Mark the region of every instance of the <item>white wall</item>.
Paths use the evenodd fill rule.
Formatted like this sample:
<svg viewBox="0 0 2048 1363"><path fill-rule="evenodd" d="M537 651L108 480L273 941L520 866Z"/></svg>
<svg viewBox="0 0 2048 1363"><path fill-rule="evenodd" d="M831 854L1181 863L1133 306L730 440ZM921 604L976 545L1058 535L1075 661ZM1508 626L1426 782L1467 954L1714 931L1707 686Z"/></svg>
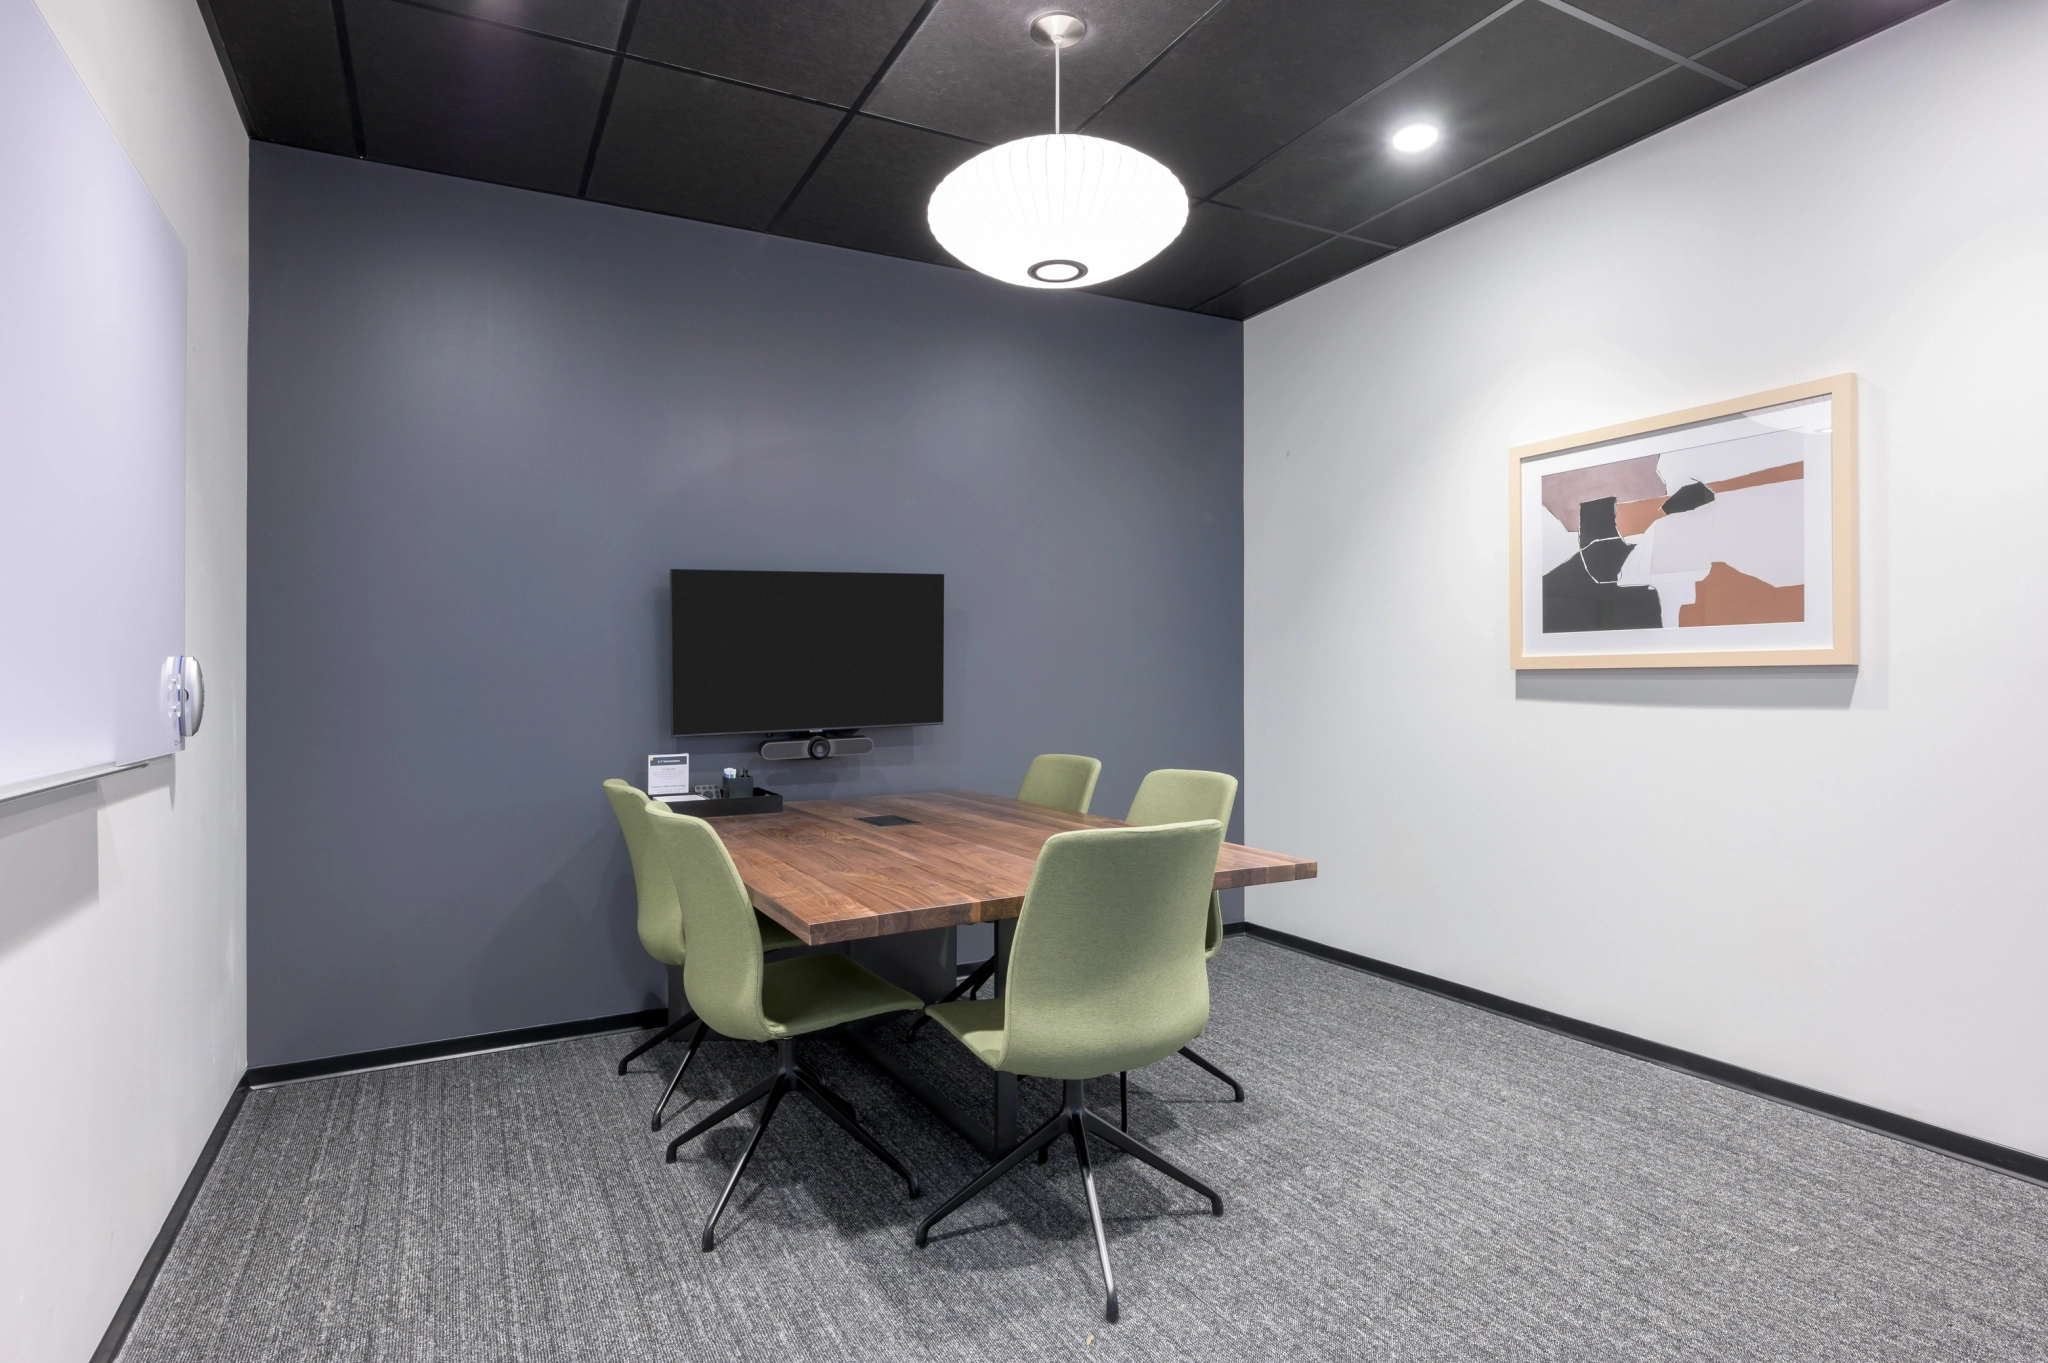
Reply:
<svg viewBox="0 0 2048 1363"><path fill-rule="evenodd" d="M203 730L176 759L75 793L0 807L0 1209L0 1360L81 1361L91 1354L245 1067L244 764L247 229L247 142L197 7L188 0L38 0L40 8L186 246L189 272L187 647L206 665L210 700Z"/></svg>
<svg viewBox="0 0 2048 1363"><path fill-rule="evenodd" d="M2048 869L2044 869L2048 499L2048 7L2036 0L1957 0L1252 321L1246 329L1246 810L1249 841L1322 859L1321 880L1250 893L1254 921L2028 1151L2048 1155ZM1858 672L1516 675L1507 666L1506 462L1511 446L1843 371L1862 374L1863 664Z"/></svg>

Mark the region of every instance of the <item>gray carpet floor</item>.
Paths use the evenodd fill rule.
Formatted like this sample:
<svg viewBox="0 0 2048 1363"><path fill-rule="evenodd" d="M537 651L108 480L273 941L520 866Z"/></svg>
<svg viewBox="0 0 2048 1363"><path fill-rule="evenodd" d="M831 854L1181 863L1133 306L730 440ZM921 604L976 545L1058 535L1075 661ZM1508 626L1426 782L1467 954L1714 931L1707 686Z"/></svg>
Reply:
<svg viewBox="0 0 2048 1363"><path fill-rule="evenodd" d="M696 1236L752 1123L741 1116L667 1163L646 1116L679 1049L659 1047L622 1079L613 1069L632 1037L593 1038L262 1090L251 1094L123 1351L123 1360L978 1360L1092 1359L2041 1360L2048 1357L2048 1189L1262 943L1235 938L1215 962L1214 1019L1202 1049L1247 1084L1245 1104L1178 1057L1133 1077L1133 1130L1223 1192L1226 1216L1127 1157L1095 1152L1124 1317L1107 1326L1081 1189L1070 1150L1017 1172L918 1251L910 1236L921 1211L984 1167L971 1147L833 1042L808 1046L809 1060L922 1174L929 1191L917 1203L869 1156L802 1102L785 1103L706 1255ZM768 1071L764 1049L712 1039L680 1097L700 1116ZM904 1052L966 1098L987 1093L986 1075L934 1027ZM1027 1119L1051 1114L1056 1086L1027 1083ZM1113 1116L1113 1081L1095 1097Z"/></svg>

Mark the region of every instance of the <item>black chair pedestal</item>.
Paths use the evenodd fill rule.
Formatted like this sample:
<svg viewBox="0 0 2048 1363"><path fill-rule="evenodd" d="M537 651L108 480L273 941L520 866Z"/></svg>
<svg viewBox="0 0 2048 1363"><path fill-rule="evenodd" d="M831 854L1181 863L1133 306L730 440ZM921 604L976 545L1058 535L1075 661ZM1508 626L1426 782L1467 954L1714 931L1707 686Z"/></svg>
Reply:
<svg viewBox="0 0 2048 1363"><path fill-rule="evenodd" d="M1085 1098L1085 1081L1063 1080L1063 1109L986 1170L962 1188L920 1223L915 1236L916 1246L925 1247L933 1227L1035 1154L1043 1161L1045 1149L1063 1133L1071 1137L1082 1177L1105 1285L1105 1320L1118 1321L1119 1306L1088 1146L1088 1137L1092 1135L1129 1154L1208 1199L1214 1215L1223 1215L1223 1203L1219 1194L1134 1137L1112 1125L1088 1109Z"/></svg>
<svg viewBox="0 0 2048 1363"><path fill-rule="evenodd" d="M734 1166L727 1183L703 1229L700 1248L707 1253L715 1247L715 1227L785 1094L795 1090L906 1181L909 1198L921 1196L921 1186L915 1173L860 1123L852 1106L825 1086L812 1069L794 1058L792 1038L776 1041L777 1067L775 1072L671 1141L666 1149L665 1162L676 1163L680 1147L765 1097L767 1101L753 1135Z"/></svg>

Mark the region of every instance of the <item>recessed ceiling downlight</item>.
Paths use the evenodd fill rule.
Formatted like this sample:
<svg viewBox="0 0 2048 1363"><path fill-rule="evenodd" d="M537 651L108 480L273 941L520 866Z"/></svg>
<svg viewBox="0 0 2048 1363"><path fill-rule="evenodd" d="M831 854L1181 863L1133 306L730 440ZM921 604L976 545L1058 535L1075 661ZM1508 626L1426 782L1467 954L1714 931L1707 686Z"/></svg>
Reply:
<svg viewBox="0 0 2048 1363"><path fill-rule="evenodd" d="M1399 152L1412 154L1427 150L1439 141L1442 132L1436 125L1424 122L1417 122L1405 125L1394 132L1389 141L1393 149Z"/></svg>

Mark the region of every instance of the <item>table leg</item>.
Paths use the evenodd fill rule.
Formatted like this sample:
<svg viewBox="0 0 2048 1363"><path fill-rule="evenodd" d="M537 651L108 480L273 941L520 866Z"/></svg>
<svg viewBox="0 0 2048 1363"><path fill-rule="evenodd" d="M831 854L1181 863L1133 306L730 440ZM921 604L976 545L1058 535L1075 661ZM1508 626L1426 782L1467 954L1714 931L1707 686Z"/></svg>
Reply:
<svg viewBox="0 0 2048 1363"><path fill-rule="evenodd" d="M995 1074L993 1109L991 1128L995 1155L999 1158L1013 1149L1017 1143L1018 1082L1014 1074L999 1071ZM993 982L995 997L1002 997L1005 993L1011 946L1016 926L1015 918L997 920L995 926L995 954L996 966Z"/></svg>

